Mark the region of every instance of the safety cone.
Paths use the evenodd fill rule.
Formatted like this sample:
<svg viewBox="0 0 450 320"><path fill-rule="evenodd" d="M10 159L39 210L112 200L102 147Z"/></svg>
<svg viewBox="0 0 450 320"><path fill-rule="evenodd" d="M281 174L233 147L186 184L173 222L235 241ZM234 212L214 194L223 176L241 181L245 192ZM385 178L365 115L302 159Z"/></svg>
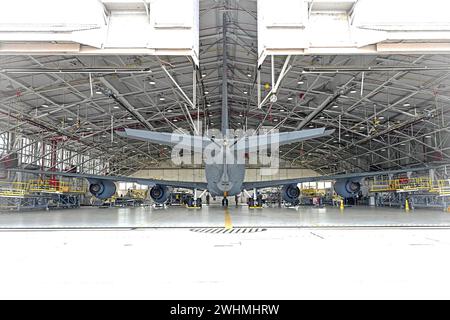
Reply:
<svg viewBox="0 0 450 320"><path fill-rule="evenodd" d="M343 210L345 209L344 202L344 200L341 200L340 205L340 209Z"/></svg>
<svg viewBox="0 0 450 320"><path fill-rule="evenodd" d="M405 211L408 212L410 211L409 201L407 200L406 199L405 206Z"/></svg>

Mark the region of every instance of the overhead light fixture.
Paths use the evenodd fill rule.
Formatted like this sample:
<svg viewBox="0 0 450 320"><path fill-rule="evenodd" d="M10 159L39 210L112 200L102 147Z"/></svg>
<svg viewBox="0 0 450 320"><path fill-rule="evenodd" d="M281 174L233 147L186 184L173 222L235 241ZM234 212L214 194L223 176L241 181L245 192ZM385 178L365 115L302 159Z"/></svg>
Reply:
<svg viewBox="0 0 450 320"><path fill-rule="evenodd" d="M113 109L120 109L120 107L116 106L114 106Z"/></svg>
<svg viewBox="0 0 450 320"><path fill-rule="evenodd" d="M126 118L129 120L130 120L134 119L131 117Z"/></svg>
<svg viewBox="0 0 450 320"><path fill-rule="evenodd" d="M326 118L323 116L321 116L320 119L322 119L322 120Z"/></svg>
<svg viewBox="0 0 450 320"><path fill-rule="evenodd" d="M378 117L379 120L384 120L386 118L383 116Z"/></svg>
<svg viewBox="0 0 450 320"><path fill-rule="evenodd" d="M202 74L202 78L205 78L207 75L206 74Z"/></svg>
<svg viewBox="0 0 450 320"><path fill-rule="evenodd" d="M298 80L298 85L303 85L304 83L304 81L300 80L299 82Z"/></svg>
<svg viewBox="0 0 450 320"><path fill-rule="evenodd" d="M159 100L161 101L165 101L165 98L164 97L160 97Z"/></svg>
<svg viewBox="0 0 450 320"><path fill-rule="evenodd" d="M357 91L355 90L351 90L350 93L353 94L357 93Z"/></svg>
<svg viewBox="0 0 450 320"><path fill-rule="evenodd" d="M280 112L285 112L285 110L283 109L281 109Z"/></svg>
<svg viewBox="0 0 450 320"><path fill-rule="evenodd" d="M314 125L310 125L309 128L314 128Z"/></svg>
<svg viewBox="0 0 450 320"><path fill-rule="evenodd" d="M335 105L331 108L337 109L335 108L339 108L339 106L338 105Z"/></svg>
<svg viewBox="0 0 450 320"><path fill-rule="evenodd" d="M367 129L364 127L360 127L360 131L361 130Z"/></svg>
<svg viewBox="0 0 450 320"><path fill-rule="evenodd" d="M246 95L249 93L246 91L242 92Z"/></svg>
<svg viewBox="0 0 450 320"><path fill-rule="evenodd" d="M288 101L292 101L294 99L292 97L288 97Z"/></svg>
<svg viewBox="0 0 450 320"><path fill-rule="evenodd" d="M209 91L205 91L205 95L208 95L209 93Z"/></svg>
<svg viewBox="0 0 450 320"><path fill-rule="evenodd" d="M402 106L406 107L410 107L412 105L410 103L406 103Z"/></svg>
<svg viewBox="0 0 450 320"><path fill-rule="evenodd" d="M250 78L252 77L252 74L249 73L247 76Z"/></svg>
<svg viewBox="0 0 450 320"><path fill-rule="evenodd" d="M178 122L178 120L176 119L174 119L173 122Z"/></svg>
<svg viewBox="0 0 450 320"><path fill-rule="evenodd" d="M154 85L157 83L153 80L152 80L150 81L149 82L150 85Z"/></svg>
<svg viewBox="0 0 450 320"><path fill-rule="evenodd" d="M211 104L207 104L207 107L211 107Z"/></svg>
<svg viewBox="0 0 450 320"><path fill-rule="evenodd" d="M167 111L168 113L172 113L174 111L172 109L168 109Z"/></svg>
<svg viewBox="0 0 450 320"><path fill-rule="evenodd" d="M345 137L350 137L350 135L348 134L346 134Z"/></svg>
<svg viewBox="0 0 450 320"><path fill-rule="evenodd" d="M73 121L73 118L70 117L66 119L69 121Z"/></svg>
<svg viewBox="0 0 450 320"><path fill-rule="evenodd" d="M274 122L278 122L279 120L278 119L274 119Z"/></svg>
<svg viewBox="0 0 450 320"><path fill-rule="evenodd" d="M96 94L100 95L104 93L103 92L98 90L97 89Z"/></svg>
<svg viewBox="0 0 450 320"><path fill-rule="evenodd" d="M45 108L49 108L49 106L45 104L43 104L42 107Z"/></svg>
<svg viewBox="0 0 450 320"><path fill-rule="evenodd" d="M429 139L433 138L430 136L425 136L425 138Z"/></svg>
<svg viewBox="0 0 450 320"><path fill-rule="evenodd" d="M243 114L239 114L239 117L243 117Z"/></svg>

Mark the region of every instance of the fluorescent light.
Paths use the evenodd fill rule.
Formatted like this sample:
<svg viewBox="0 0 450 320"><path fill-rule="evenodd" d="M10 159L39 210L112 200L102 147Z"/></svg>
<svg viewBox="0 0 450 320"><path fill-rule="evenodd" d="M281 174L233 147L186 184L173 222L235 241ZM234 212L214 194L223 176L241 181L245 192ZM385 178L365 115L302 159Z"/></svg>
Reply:
<svg viewBox="0 0 450 320"><path fill-rule="evenodd" d="M406 103L402 106L406 107L410 107L412 105L410 103Z"/></svg>
<svg viewBox="0 0 450 320"><path fill-rule="evenodd" d="M246 95L249 93L246 91L242 92Z"/></svg>
<svg viewBox="0 0 450 320"><path fill-rule="evenodd" d="M163 101L165 101L165 99L166 98L162 97L158 100Z"/></svg>
<svg viewBox="0 0 450 320"><path fill-rule="evenodd" d="M425 138L429 139L433 138L430 136L425 136Z"/></svg>
<svg viewBox="0 0 450 320"><path fill-rule="evenodd" d="M45 104L43 104L42 107L45 108L49 108L49 106Z"/></svg>
<svg viewBox="0 0 450 320"><path fill-rule="evenodd" d="M281 109L280 112L285 112L285 110L283 109Z"/></svg>
<svg viewBox="0 0 450 320"><path fill-rule="evenodd" d="M120 107L116 106L114 106L113 109L120 109Z"/></svg>
<svg viewBox="0 0 450 320"><path fill-rule="evenodd" d="M246 75L250 78L251 76L252 78L252 74L251 74Z"/></svg>
<svg viewBox="0 0 450 320"><path fill-rule="evenodd" d="M274 119L274 122L278 122L279 120L278 119Z"/></svg>
<svg viewBox="0 0 450 320"><path fill-rule="evenodd" d="M381 116L377 119L382 120L386 119L384 118L386 117Z"/></svg>
<svg viewBox="0 0 450 320"><path fill-rule="evenodd" d="M322 119L322 120L326 118L323 116L321 116L320 119Z"/></svg>
<svg viewBox="0 0 450 320"><path fill-rule="evenodd" d="M100 95L103 94L101 91L96 91L96 94Z"/></svg>
<svg viewBox="0 0 450 320"><path fill-rule="evenodd" d="M69 118L71 117L67 118L68 121L73 121L73 118Z"/></svg>
<svg viewBox="0 0 450 320"><path fill-rule="evenodd" d="M155 85L156 83L156 82L152 80L152 81L149 82L150 85Z"/></svg>
<svg viewBox="0 0 450 320"><path fill-rule="evenodd" d="M173 111L174 110L171 109L167 110L168 113L172 113Z"/></svg>
<svg viewBox="0 0 450 320"><path fill-rule="evenodd" d="M357 93L357 91L355 90L351 90L350 93L353 94Z"/></svg>
<svg viewBox="0 0 450 320"><path fill-rule="evenodd" d="M178 122L178 120L176 119L174 119L173 122Z"/></svg>
<svg viewBox="0 0 450 320"><path fill-rule="evenodd" d="M298 85L303 85L304 83L304 81L298 81Z"/></svg>
<svg viewBox="0 0 450 320"><path fill-rule="evenodd" d="M202 74L202 78L205 78L207 75L206 74Z"/></svg>
<svg viewBox="0 0 450 320"><path fill-rule="evenodd" d="M126 118L129 120L130 120L134 119L131 117Z"/></svg>
<svg viewBox="0 0 450 320"><path fill-rule="evenodd" d="M290 97L289 96L288 101L292 101L293 99L294 98Z"/></svg>
<svg viewBox="0 0 450 320"><path fill-rule="evenodd" d="M209 91L205 91L205 95L208 95L209 93Z"/></svg>
<svg viewBox="0 0 450 320"><path fill-rule="evenodd" d="M335 105L331 108L335 108L335 109L340 107L337 105Z"/></svg>
<svg viewBox="0 0 450 320"><path fill-rule="evenodd" d="M243 114L240 114L239 117L243 117Z"/></svg>

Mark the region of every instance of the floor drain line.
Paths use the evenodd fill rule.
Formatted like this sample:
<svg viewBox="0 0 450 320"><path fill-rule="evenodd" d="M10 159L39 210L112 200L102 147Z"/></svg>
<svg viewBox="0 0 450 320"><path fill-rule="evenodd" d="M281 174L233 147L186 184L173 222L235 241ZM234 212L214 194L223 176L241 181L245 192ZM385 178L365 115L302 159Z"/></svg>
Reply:
<svg viewBox="0 0 450 320"><path fill-rule="evenodd" d="M267 231L267 229L257 228L234 228L230 229L222 228L194 228L196 229L191 229L189 230L196 233L213 234L243 234L258 233Z"/></svg>

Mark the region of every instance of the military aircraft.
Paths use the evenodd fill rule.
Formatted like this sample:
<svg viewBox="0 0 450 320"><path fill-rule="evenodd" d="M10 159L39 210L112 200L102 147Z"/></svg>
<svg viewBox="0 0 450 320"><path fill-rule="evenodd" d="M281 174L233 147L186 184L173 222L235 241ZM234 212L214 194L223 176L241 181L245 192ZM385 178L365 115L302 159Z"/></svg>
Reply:
<svg viewBox="0 0 450 320"><path fill-rule="evenodd" d="M216 163L205 164L206 183L182 181L170 181L119 176L103 176L64 172L43 171L20 169L11 169L10 171L76 178L84 178L88 180L90 193L99 199L107 199L113 196L117 191L115 182L130 182L151 187L150 196L156 203L163 204L169 199L173 188L178 188L206 191L213 197L223 197L222 206L228 206L228 197L240 194L244 191L254 191L270 187L282 187L282 196L285 201L291 203L296 203L300 195L299 183L321 181L335 181L334 188L337 194L345 198L351 198L357 196L361 190L363 178L385 175L429 170L429 167L411 168L402 170L356 173L339 175L307 177L294 179L250 182L245 181L246 164L237 164L234 157L229 162L229 154L235 152L248 152L272 144L274 139L280 146L310 139L329 136L335 131L323 128L283 133L274 133L270 135L272 139L263 139L259 136L228 137L228 105L224 102L222 110L222 138L193 136L186 134L174 134L131 129L116 132L121 136L172 147L180 146L190 148L190 142L200 144L203 149L212 144L220 154L216 156L223 161Z"/></svg>
<svg viewBox="0 0 450 320"><path fill-rule="evenodd" d="M203 150L212 146L217 153L216 158L222 161L206 163L205 168L206 183L179 181L169 181L118 176L100 176L75 173L16 169L10 170L27 173L87 179L90 185L89 190L91 194L100 199L108 199L116 193L116 182L130 182L151 187L150 196L156 203L163 204L169 199L173 188L193 189L196 195L197 190L207 191L213 197L223 197L222 206L228 206L228 197L235 196L245 191L253 191L256 196L256 190L271 187L282 187L282 195L284 200L291 203L296 203L300 195L298 184L303 182L326 181L332 180L336 181L334 186L336 193L345 198L352 198L360 193L362 178L397 173L429 170L431 168L412 168L403 170L346 174L342 175L327 176L259 182L245 182L246 164L235 160L239 155L242 159L244 153L265 149L276 141L276 145L280 146L328 136L334 133L334 130L327 130L323 128L291 132L266 134L269 138L253 135L234 136L229 130L228 88L227 51L224 36L222 93L221 138L213 136L205 137L186 134L174 134L131 129L116 132L121 136L171 147L183 146L189 148L196 145ZM224 24L224 35L226 34L226 24ZM182 146L187 141L187 145Z"/></svg>

